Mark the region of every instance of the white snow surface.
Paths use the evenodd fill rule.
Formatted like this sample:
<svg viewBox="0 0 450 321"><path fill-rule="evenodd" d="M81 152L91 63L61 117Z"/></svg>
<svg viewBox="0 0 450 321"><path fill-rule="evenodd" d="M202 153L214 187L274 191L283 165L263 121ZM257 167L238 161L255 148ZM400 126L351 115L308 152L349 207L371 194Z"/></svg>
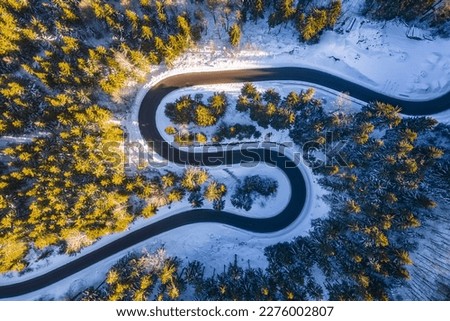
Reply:
<svg viewBox="0 0 450 321"><path fill-rule="evenodd" d="M230 69L240 69L244 67L291 66L308 67L329 72L391 96L407 99L423 100L439 96L450 89L450 51L443 48L450 48L450 40L438 38L427 40L413 40L406 37L408 27L399 21L386 23L374 22L357 17L355 27L349 32L326 31L317 45L306 45L299 43L297 36L290 27L279 26L270 30L263 20L256 25L251 22L246 25L242 44L239 51L231 49L225 39L222 46L215 41L204 40L202 44L191 50L191 53L181 57L177 63L177 68L182 67L185 72ZM168 73L177 72L173 70Z"/></svg>

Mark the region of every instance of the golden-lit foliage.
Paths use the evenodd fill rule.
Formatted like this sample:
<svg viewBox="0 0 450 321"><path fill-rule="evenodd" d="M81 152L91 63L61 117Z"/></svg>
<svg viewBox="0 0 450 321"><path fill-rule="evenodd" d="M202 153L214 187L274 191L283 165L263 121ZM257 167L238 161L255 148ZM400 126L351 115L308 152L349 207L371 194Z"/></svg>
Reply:
<svg viewBox="0 0 450 321"><path fill-rule="evenodd" d="M132 7L105 0L89 0L77 1L51 0L35 6L26 0L3 0L0 5L0 57L2 72L0 78L0 135L29 134L38 137L31 142L8 147L1 152L8 169L0 172L0 272L21 271L26 267L25 257L30 250L40 251L55 245L71 255L105 235L125 230L138 214L148 217L156 213L158 206L181 200L184 193L166 179L164 183L147 178L131 176L125 173L123 146L123 131L114 119L111 107L122 101L123 92L129 84L143 81L151 66L165 60L172 61L190 45L190 20L181 16L167 19L166 2L144 2ZM129 199L135 194L143 204L138 206ZM125 19L117 19L122 14Z"/></svg>

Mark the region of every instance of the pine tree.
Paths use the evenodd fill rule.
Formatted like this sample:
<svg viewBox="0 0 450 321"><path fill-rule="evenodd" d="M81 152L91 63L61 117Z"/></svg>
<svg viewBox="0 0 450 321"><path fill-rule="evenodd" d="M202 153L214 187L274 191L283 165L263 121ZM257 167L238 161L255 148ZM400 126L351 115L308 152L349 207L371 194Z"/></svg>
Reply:
<svg viewBox="0 0 450 321"><path fill-rule="evenodd" d="M2 27L0 30L0 40L2 45L0 47L0 56L8 55L19 50L18 42L21 38L21 34L17 31L21 29L20 28L17 21L13 15L4 7L0 5L0 23Z"/></svg>
<svg viewBox="0 0 450 321"><path fill-rule="evenodd" d="M271 89L266 90L263 95L263 99L268 103L273 103L277 108L281 101L281 97L280 95L275 89L271 88Z"/></svg>
<svg viewBox="0 0 450 321"><path fill-rule="evenodd" d="M228 99L224 92L220 92L222 93L216 93L208 99L208 104L210 109L214 111L214 115L218 118L219 118L224 115L228 106Z"/></svg>
<svg viewBox="0 0 450 321"><path fill-rule="evenodd" d="M243 8L244 15L245 17L248 11L250 14L250 19L253 21L257 22L259 18L263 18L264 16L265 7L266 5L264 0L244 0L243 4L244 10Z"/></svg>
<svg viewBox="0 0 450 321"><path fill-rule="evenodd" d="M207 127L216 124L217 120L217 119L212 112L211 109L205 106L200 105L196 107L195 114L195 123L200 126L203 127Z"/></svg>
<svg viewBox="0 0 450 321"><path fill-rule="evenodd" d="M272 28L273 27L284 22L286 23L293 19L297 11L296 7L294 5L295 0L275 0L274 7L275 5L275 11L269 18L269 24Z"/></svg>
<svg viewBox="0 0 450 321"><path fill-rule="evenodd" d="M207 186L205 190L204 195L207 200L211 202L215 201L219 201L226 193L227 190L225 185L224 184L220 184L215 181L213 181Z"/></svg>
<svg viewBox="0 0 450 321"><path fill-rule="evenodd" d="M301 35L302 40L308 42L312 40L317 38L321 31L326 27L327 23L327 14L326 10L314 9L312 13L308 17L301 16L298 24Z"/></svg>
<svg viewBox="0 0 450 321"><path fill-rule="evenodd" d="M206 182L209 176L206 170L194 167L189 167L189 168L185 170L184 174L181 181L181 186L185 188L189 191L193 191L198 190L200 186Z"/></svg>
<svg viewBox="0 0 450 321"><path fill-rule="evenodd" d="M390 1L380 0L372 0L368 2L368 12L371 13L380 18L389 19L393 19L396 17L401 17L407 20L412 20L424 14L426 10L431 8L435 1L433 0L394 0Z"/></svg>
<svg viewBox="0 0 450 321"><path fill-rule="evenodd" d="M342 10L342 2L341 0L337 0L332 2L328 10L328 15L327 13L328 18L327 27L330 28L334 27L338 20L341 14Z"/></svg>
<svg viewBox="0 0 450 321"><path fill-rule="evenodd" d="M228 34L229 34L230 43L233 47L237 47L239 44L241 40L241 30L238 24L234 23L229 30Z"/></svg>
<svg viewBox="0 0 450 321"><path fill-rule="evenodd" d="M189 203L190 203L193 208L198 208L203 206L203 197L200 192L196 191L192 191L194 192L191 192L188 198Z"/></svg>
<svg viewBox="0 0 450 321"><path fill-rule="evenodd" d="M187 41L189 41L191 37L191 29L189 23L186 19L186 18L182 16L178 16L177 19L178 28L180 29L180 32L183 37L186 38Z"/></svg>

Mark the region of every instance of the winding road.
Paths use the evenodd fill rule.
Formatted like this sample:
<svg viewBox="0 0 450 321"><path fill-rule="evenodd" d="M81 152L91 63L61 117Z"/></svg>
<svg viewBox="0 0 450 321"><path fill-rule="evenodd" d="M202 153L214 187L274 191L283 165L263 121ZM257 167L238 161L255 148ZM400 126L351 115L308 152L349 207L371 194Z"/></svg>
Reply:
<svg viewBox="0 0 450 321"><path fill-rule="evenodd" d="M339 92L347 92L353 97L363 101L381 101L401 106L404 114L412 115L433 114L449 109L450 93L428 101L413 101L390 97L330 74L312 69L288 67L286 68L268 68L183 74L166 78L162 80L150 89L142 101L139 113L139 124L142 135L149 142L153 142L153 149L161 156L169 161L184 165L215 166L221 164L237 164L243 162L263 161L278 167L285 173L294 192L287 206L276 216L261 219L245 217L230 213L203 209L190 210L158 221L126 235L108 244L44 274L22 282L0 286L0 298L11 298L39 290L78 272L110 256L156 235L190 224L208 222L224 224L257 233L267 233L279 231L289 226L301 213L307 198L306 184L301 171L286 155L270 146L255 148L238 147L214 152L192 152L176 149L164 140L158 131L155 121L156 111L163 98L172 91L188 86L225 83L290 80L308 82L330 88Z"/></svg>

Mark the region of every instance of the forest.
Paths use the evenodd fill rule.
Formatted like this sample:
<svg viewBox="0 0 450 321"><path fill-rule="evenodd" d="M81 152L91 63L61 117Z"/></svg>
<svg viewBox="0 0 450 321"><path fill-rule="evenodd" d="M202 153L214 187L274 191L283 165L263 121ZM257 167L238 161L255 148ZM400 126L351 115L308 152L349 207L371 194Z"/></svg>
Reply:
<svg viewBox="0 0 450 321"><path fill-rule="evenodd" d="M418 23L428 27L434 27L438 36L449 37L450 35L450 0L396 0L392 1L382 0L365 0L365 7L363 11L367 16L382 20L390 20L398 18L413 24Z"/></svg>
<svg viewBox="0 0 450 321"><path fill-rule="evenodd" d="M112 154L122 156L123 131L114 120L114 113L121 105L121 92L129 82L142 82L152 65L171 62L191 44L191 26L187 14L160 1L142 1L125 6L104 0L70 1L7 0L0 4L2 27L0 33L2 44L0 52L0 68L2 72L0 86L0 100L2 107L0 118L0 133L5 136L31 136L30 142L13 144L2 150L0 173L0 272L26 271L30 253L38 260L52 252L75 253L104 235L125 230L137 216L153 216L158 206L180 199L180 189L171 185L175 178L170 173L156 177L148 177L140 173L129 175L124 172L123 157L104 157Z"/></svg>
<svg viewBox="0 0 450 321"><path fill-rule="evenodd" d="M137 280L127 287L131 272L124 272L112 285L108 280L97 288L89 288L71 298L85 300L133 299L135 295L145 293L141 299L156 300L176 300L193 299L209 300L392 300L392 290L404 284L410 277L407 267L413 263L409 255L416 247L421 225L428 220L433 220L436 213L433 209L440 203L446 203L446 193L450 188L450 169L449 154L445 152L450 141L450 126L441 124L429 117L401 118L401 108L380 102L371 102L357 112L348 112L343 99L331 109L325 107L322 100L316 98L313 88L291 93L284 98L274 89L259 91L254 84L248 83L243 86L235 108L240 112L249 114L256 126L279 128L280 124L277 114L293 114L292 121L281 122L283 129L288 129L293 142L298 146L313 141L325 151L326 136L332 131L335 140L348 142L341 152L346 163L343 165L333 160L325 162L313 153L302 156L320 179L318 183L330 193L324 198L331 208L327 218L315 220L309 235L267 247L264 252L268 262L267 269L240 266L236 257L222 272L216 271L211 275L205 273L205 264L196 261L186 262L172 256L169 266L149 274L142 271L140 266L133 263L149 254L133 254L125 258L108 272L108 276L131 265ZM256 192L267 195L277 186L269 182L252 186L260 180L258 176L246 178L230 200L244 209L252 204L246 195ZM142 283L140 276L154 280L146 287L135 287ZM450 298L450 291L447 287L441 298Z"/></svg>
<svg viewBox="0 0 450 321"><path fill-rule="evenodd" d="M203 199L213 203L216 209L223 209L223 198L227 192L226 185L216 181L204 169L188 168L181 173L139 171L131 173L125 171L122 146L125 133L118 123L117 114L127 108L128 89L143 83L156 65L173 66L177 58L208 33L206 13L210 14L216 24L222 24L231 46L239 47L242 36L252 23L264 19L271 28L291 25L295 28L301 43L319 42L322 32L334 28L342 12L342 1L324 1L325 5L317 6L314 1L273 0L194 1L185 6L162 0L2 0L0 4L0 135L10 144L0 150L0 273L29 271L31 262L43 259L54 253L74 254L106 235L126 230L137 218L154 216L159 208L187 198L193 207L202 206ZM199 279L202 264L194 262L185 266L176 258L164 258L155 266L139 265L140 256L133 254L123 260L136 262L139 273L128 270L110 272L104 286L82 297L120 299L131 297L150 298L156 283L159 289L156 298L177 299L183 291L183 277L189 272L189 282L199 282L199 297L236 299L245 297L233 287L243 274L251 283L242 289L261 298L321 298L321 291L311 276L313 267L319 267L327 277L327 290L330 298L357 299L384 299L392 285L408 277L404 265L409 263L408 252L415 247L410 243L413 228L429 215L436 202L426 191L431 183L448 184L448 161L439 145L448 137L448 129L427 118L402 119L396 107L376 102L369 104L358 114L325 113L319 101L306 92L281 99L275 92L260 93L248 83L239 105L239 111L249 113L255 124L244 128L235 123L221 129L228 136L238 136L259 138L254 126L289 129L297 145L307 139L323 142L325 130L331 129L350 142L346 151L353 160L348 168L333 167L319 172L324 177L321 183L332 191L330 198L334 205L329 220L317 222L314 235L266 249L269 266L267 272L239 267L235 261L221 274ZM186 104L186 113L172 112L170 117L192 117L178 121L192 121L203 127L215 124L229 106L225 96L218 92L213 98L198 105ZM383 19L417 17L430 6L430 1L420 1L409 10L404 9L405 0L395 7L387 6L385 1L368 1L368 13ZM435 11L434 24L447 24L450 15L447 3ZM305 247L320 254L308 258L298 255ZM389 178L389 185L381 185L379 177ZM132 279L142 283L123 285ZM319 243L324 234L330 242ZM381 138L374 137L377 132L386 132ZM27 142L20 141L18 137L29 138ZM107 157L112 152L120 158Z"/></svg>

